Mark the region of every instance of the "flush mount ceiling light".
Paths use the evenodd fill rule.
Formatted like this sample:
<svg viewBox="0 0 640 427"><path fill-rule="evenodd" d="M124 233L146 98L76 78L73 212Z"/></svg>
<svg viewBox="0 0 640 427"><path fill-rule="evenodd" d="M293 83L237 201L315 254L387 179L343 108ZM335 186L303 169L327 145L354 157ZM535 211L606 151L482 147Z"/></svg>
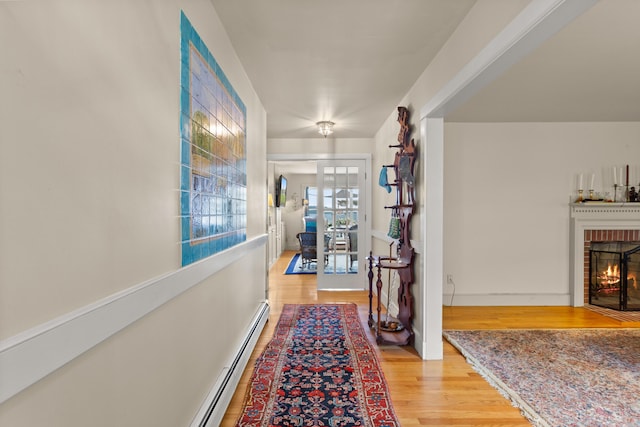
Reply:
<svg viewBox="0 0 640 427"><path fill-rule="evenodd" d="M318 126L318 132L326 138L329 135L333 133L333 127L336 123L329 121L320 121L315 124Z"/></svg>

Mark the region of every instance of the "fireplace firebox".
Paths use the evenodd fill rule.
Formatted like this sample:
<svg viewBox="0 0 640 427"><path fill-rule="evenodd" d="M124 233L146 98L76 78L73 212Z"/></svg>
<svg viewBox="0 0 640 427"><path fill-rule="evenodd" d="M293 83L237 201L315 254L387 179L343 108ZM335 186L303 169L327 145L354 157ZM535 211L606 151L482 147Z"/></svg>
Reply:
<svg viewBox="0 0 640 427"><path fill-rule="evenodd" d="M640 311L640 291L638 281L640 277L640 242L592 242L589 254L589 275L590 279L589 294L589 304L624 311Z"/></svg>

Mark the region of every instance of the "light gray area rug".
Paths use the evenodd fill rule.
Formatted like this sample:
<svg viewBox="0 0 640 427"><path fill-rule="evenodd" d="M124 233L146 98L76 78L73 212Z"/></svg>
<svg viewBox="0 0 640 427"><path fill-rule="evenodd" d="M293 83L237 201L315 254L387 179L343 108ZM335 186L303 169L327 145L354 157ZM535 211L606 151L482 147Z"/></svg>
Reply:
<svg viewBox="0 0 640 427"><path fill-rule="evenodd" d="M463 354L474 368L516 406L536 426L640 426L640 329L567 329L563 330L494 330L444 331L445 338Z"/></svg>

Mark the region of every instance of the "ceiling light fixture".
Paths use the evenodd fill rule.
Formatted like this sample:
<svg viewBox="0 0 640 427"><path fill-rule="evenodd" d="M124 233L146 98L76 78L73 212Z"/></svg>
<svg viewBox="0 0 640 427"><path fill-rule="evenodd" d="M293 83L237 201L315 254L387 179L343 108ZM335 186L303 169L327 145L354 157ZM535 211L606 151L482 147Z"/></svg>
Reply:
<svg viewBox="0 0 640 427"><path fill-rule="evenodd" d="M329 135L333 133L333 127L336 123L329 121L320 121L315 124L318 126L318 132L326 138Z"/></svg>

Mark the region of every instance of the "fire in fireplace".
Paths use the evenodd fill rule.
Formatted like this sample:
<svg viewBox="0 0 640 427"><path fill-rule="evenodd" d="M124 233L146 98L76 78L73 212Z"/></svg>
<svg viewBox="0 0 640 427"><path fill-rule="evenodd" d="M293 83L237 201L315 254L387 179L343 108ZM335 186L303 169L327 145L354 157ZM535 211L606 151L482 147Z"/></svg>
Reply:
<svg viewBox="0 0 640 427"><path fill-rule="evenodd" d="M589 272L590 279L589 294L589 303L595 305L618 310L640 310L640 291L638 281L640 274L640 242L591 242Z"/></svg>

